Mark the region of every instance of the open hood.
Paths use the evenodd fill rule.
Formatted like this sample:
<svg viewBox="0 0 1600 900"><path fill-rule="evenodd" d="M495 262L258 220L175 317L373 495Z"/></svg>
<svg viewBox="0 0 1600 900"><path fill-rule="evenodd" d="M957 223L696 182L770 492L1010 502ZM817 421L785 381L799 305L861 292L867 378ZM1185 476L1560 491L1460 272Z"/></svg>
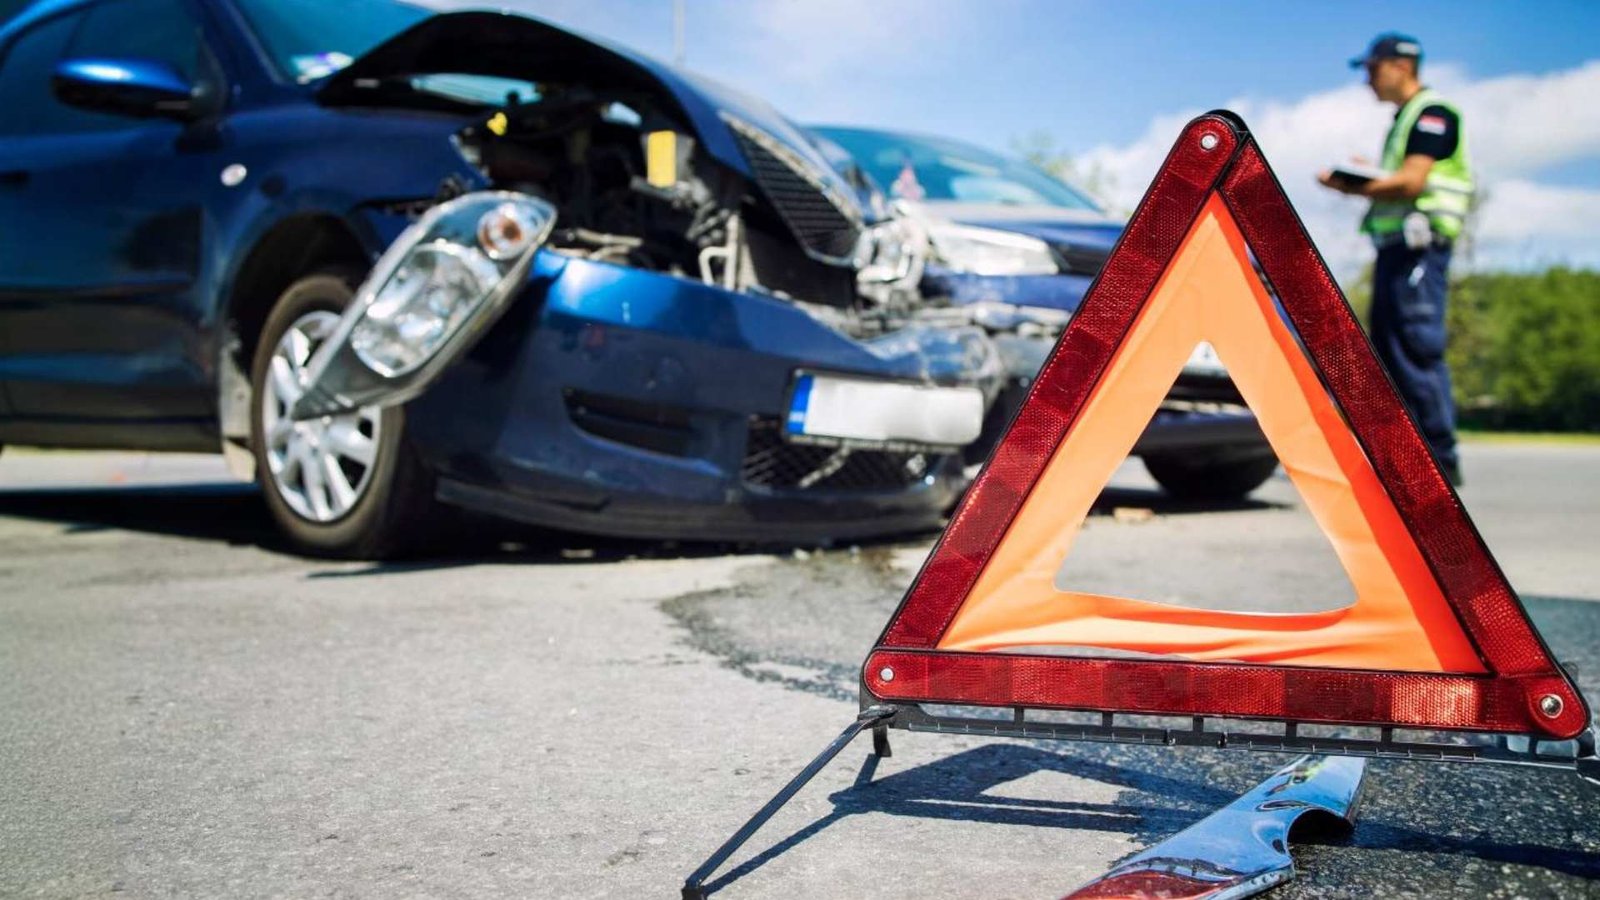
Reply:
<svg viewBox="0 0 1600 900"><path fill-rule="evenodd" d="M850 187L793 124L766 103L638 53L519 14L491 12L444 13L425 20L379 45L324 81L316 90L319 101L328 105L404 105L404 95L377 90L385 81L400 77L442 74L484 75L531 81L582 82L598 89L635 90L664 94L674 100L706 153L748 178L755 173L727 119L754 125L807 164L815 178L841 194L852 194Z"/></svg>
<svg viewBox="0 0 1600 900"><path fill-rule="evenodd" d="M598 86L649 89L659 84L647 67L629 52L525 16L493 12L466 12L435 15L416 24L367 52L322 82L317 96L328 103L346 102L359 94L363 84L386 78L435 74L474 74L535 81L557 78L571 81L574 71L582 71L584 80Z"/></svg>

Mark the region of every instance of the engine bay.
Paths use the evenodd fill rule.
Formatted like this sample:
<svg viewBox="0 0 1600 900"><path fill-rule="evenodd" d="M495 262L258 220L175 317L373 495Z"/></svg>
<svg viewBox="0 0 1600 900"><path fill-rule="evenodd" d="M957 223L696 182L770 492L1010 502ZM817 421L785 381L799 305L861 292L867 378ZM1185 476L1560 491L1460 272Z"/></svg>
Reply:
<svg viewBox="0 0 1600 900"><path fill-rule="evenodd" d="M541 82L533 99L510 93L505 103L456 134L457 148L495 187L529 194L554 205L560 215L547 247L573 256L653 271L795 303L836 329L857 337L893 330L915 306L922 248L893 221L865 225L853 203L824 195L809 163L770 140L742 143L756 170L775 173L761 184L705 153L673 100L639 90L600 90L588 85ZM738 122L761 140L758 129Z"/></svg>

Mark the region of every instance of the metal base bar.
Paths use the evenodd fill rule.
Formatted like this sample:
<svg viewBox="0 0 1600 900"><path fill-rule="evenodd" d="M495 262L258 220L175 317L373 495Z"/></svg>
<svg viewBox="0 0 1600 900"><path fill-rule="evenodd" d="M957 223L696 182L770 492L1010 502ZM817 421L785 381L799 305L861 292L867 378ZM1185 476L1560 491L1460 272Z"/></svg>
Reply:
<svg viewBox="0 0 1600 900"><path fill-rule="evenodd" d="M915 732L952 733L987 736L1166 746L1195 746L1275 752L1311 753L1373 758L1510 765L1573 771L1590 782L1600 783L1600 756L1596 755L1597 735L1594 725L1573 741L1555 742L1522 736L1488 735L1497 741L1495 746L1395 740L1392 728L1382 728L1378 740L1300 735L1299 729L1307 723L1262 721L1262 725L1281 724L1282 735L1234 731L1213 727L1208 717L1192 717L1190 728L1159 728L1116 724L1117 714L1100 712L1100 724L1055 722L1027 719L1028 708L996 707L996 717L935 714L918 705L897 706L883 725Z"/></svg>
<svg viewBox="0 0 1600 900"><path fill-rule="evenodd" d="M874 744L879 756L889 756L886 728L880 743L878 736L881 725L896 714L897 707L873 706L861 711L857 719L836 738L696 870L685 880L681 895L684 900L705 900L705 881L765 824L781 808L862 732L871 727L874 731Z"/></svg>
<svg viewBox="0 0 1600 900"><path fill-rule="evenodd" d="M1192 716L1190 728L1162 728L1116 724L1117 713L1098 711L1099 725L1030 720L1028 707L982 707L1004 716L940 715L917 704L864 706L857 718L684 881L682 900L706 900L705 881L864 730L873 731L873 752L878 758L891 756L888 729L1017 738L1135 744L1147 746L1199 746L1267 752L1307 752L1334 756L1511 765L1570 771L1600 786L1600 757L1597 753L1597 728L1593 725L1573 741L1553 742L1520 736L1480 735L1497 739L1495 747L1394 740L1394 728L1381 727L1379 740L1300 735L1299 728L1309 723L1260 721L1264 725L1282 725L1283 734L1232 731L1208 726L1208 717Z"/></svg>

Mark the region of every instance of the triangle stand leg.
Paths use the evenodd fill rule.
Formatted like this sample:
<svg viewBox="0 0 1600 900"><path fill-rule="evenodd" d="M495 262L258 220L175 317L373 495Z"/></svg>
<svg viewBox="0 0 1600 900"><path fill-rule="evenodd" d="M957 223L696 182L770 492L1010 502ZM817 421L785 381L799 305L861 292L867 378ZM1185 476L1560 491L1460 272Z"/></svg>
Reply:
<svg viewBox="0 0 1600 900"><path fill-rule="evenodd" d="M703 900L707 895L704 882L851 742L865 730L872 729L874 734L874 749L878 756L888 756L887 723L899 711L894 706L873 706L862 710L858 717L820 753L686 879L681 896L686 900Z"/></svg>

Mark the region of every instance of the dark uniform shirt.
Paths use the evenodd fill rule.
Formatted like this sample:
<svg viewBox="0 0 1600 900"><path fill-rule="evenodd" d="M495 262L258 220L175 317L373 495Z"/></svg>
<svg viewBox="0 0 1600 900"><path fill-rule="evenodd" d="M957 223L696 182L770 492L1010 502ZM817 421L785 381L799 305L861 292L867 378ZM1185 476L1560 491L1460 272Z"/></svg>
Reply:
<svg viewBox="0 0 1600 900"><path fill-rule="evenodd" d="M1459 138L1459 120L1456 114L1442 105L1429 105L1422 110L1408 138L1404 155L1408 156L1416 154L1426 155L1435 160L1448 158L1455 152Z"/></svg>

